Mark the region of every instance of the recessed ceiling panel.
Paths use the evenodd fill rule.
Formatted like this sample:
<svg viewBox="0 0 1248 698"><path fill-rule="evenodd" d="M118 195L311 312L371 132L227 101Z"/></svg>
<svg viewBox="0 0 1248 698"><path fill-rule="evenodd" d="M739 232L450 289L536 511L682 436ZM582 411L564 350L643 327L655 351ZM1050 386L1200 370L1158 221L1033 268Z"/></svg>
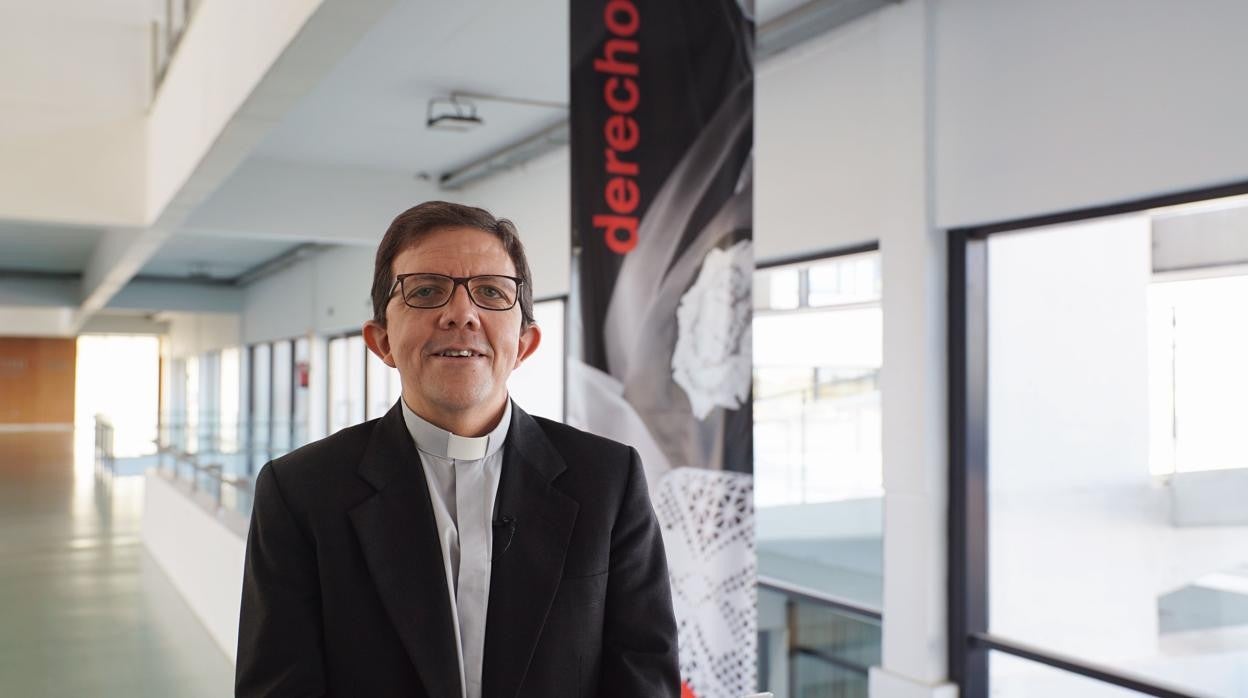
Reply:
<svg viewBox="0 0 1248 698"><path fill-rule="evenodd" d="M0 222L0 271L58 272L79 273L85 267L101 235L101 230L90 228L62 227L20 223Z"/></svg>

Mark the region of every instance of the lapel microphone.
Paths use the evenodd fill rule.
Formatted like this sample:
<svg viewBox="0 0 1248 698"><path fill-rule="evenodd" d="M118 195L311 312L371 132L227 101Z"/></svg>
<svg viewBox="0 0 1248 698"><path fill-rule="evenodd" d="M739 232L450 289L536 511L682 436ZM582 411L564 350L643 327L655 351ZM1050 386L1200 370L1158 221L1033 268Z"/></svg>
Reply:
<svg viewBox="0 0 1248 698"><path fill-rule="evenodd" d="M500 551L496 551L492 558L491 562L497 561L510 547L516 531L517 523L515 518L509 515L505 515L500 518L502 519L492 522L492 526L495 530L495 534L497 537L497 529L506 526L508 533L505 543Z"/></svg>

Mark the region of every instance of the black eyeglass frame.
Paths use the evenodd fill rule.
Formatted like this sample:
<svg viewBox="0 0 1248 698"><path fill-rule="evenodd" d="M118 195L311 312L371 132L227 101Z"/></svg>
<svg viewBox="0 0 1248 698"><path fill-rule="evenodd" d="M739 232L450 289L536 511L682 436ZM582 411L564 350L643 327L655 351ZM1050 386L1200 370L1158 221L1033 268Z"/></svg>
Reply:
<svg viewBox="0 0 1248 698"><path fill-rule="evenodd" d="M395 290L400 288L404 279L415 276L429 276L452 280L453 285L445 300L441 304L430 306L417 306L410 304L404 294L400 294L402 300L407 307L418 309L434 309L444 307L450 303L460 285L464 286L466 294L471 302L480 309L501 312L512 310L519 302L524 280L518 277L499 274L484 274L465 277L457 277L431 272L414 272L397 275L387 297L393 296ZM474 297L468 286L469 282L476 278L503 278L511 280L516 284L516 292L511 304L505 308L494 308L481 305Z"/></svg>

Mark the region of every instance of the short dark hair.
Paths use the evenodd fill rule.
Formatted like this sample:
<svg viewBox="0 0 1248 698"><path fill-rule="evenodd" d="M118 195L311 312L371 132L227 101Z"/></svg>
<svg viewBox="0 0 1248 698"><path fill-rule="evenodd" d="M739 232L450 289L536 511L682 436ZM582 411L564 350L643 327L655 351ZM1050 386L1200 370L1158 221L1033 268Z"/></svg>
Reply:
<svg viewBox="0 0 1248 698"><path fill-rule="evenodd" d="M485 209L442 201L427 201L404 211L395 218L385 233L378 247L375 260L375 271L371 294L374 312L373 320L384 325L386 320L385 313L394 281L393 262L398 255L429 233L450 228L475 228L491 234L499 239L514 265L516 274L522 281L518 290L523 328L534 324L531 272L515 225L507 219L495 217Z"/></svg>

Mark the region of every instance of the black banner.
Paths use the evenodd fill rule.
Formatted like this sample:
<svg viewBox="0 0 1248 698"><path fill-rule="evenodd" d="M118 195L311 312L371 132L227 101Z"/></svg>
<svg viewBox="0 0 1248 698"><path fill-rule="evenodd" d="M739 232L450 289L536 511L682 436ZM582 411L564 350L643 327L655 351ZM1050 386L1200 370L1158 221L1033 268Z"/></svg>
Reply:
<svg viewBox="0 0 1248 698"><path fill-rule="evenodd" d="M573 277L567 417L572 424L632 444L641 452L668 551L680 637L682 674L689 692L701 698L743 695L754 691L756 678L755 561L753 541L751 371L753 3L727 0L577 0L571 3L571 98Z"/></svg>

